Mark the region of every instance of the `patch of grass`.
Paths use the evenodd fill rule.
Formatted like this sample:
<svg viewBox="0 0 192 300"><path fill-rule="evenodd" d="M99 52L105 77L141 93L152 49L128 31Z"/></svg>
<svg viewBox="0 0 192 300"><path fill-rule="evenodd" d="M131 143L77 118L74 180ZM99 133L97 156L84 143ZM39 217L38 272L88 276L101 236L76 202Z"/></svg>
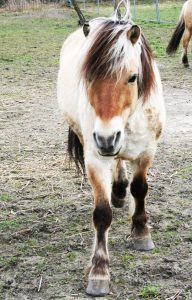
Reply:
<svg viewBox="0 0 192 300"><path fill-rule="evenodd" d="M74 262L75 261L77 256L75 252L70 252L67 256L67 257L70 262Z"/></svg>
<svg viewBox="0 0 192 300"><path fill-rule="evenodd" d="M121 225L126 223L126 220L123 218L118 218L117 220L117 224Z"/></svg>
<svg viewBox="0 0 192 300"><path fill-rule="evenodd" d="M178 169L177 175L183 179L189 179L189 176L192 176L192 165L190 165L186 167L179 170Z"/></svg>
<svg viewBox="0 0 192 300"><path fill-rule="evenodd" d="M2 220L4 221L0 221L0 226L1 230L12 230L17 229L21 226L21 222L18 220Z"/></svg>
<svg viewBox="0 0 192 300"><path fill-rule="evenodd" d="M143 260L141 261L146 261L150 259L151 258L150 254L144 254L145 255L142 255L141 259Z"/></svg>
<svg viewBox="0 0 192 300"><path fill-rule="evenodd" d="M0 268L7 268L12 267L17 265L20 260L21 259L17 256L12 256L10 257L0 257Z"/></svg>
<svg viewBox="0 0 192 300"><path fill-rule="evenodd" d="M26 255L28 254L32 254L34 251L34 247L37 247L38 245L38 244L37 240L33 239L29 239L23 242L24 243L19 244L17 248L18 252Z"/></svg>
<svg viewBox="0 0 192 300"><path fill-rule="evenodd" d="M134 258L134 256L125 254L125 255L122 256L122 263L126 268L127 264L128 266L129 264Z"/></svg>
<svg viewBox="0 0 192 300"><path fill-rule="evenodd" d="M139 295L140 296L145 299L157 299L157 297L159 294L159 288L155 286L149 285L148 285L144 287L140 290Z"/></svg>
<svg viewBox="0 0 192 300"><path fill-rule="evenodd" d="M161 249L159 248L155 248L151 250L151 254L157 254L161 252Z"/></svg>
<svg viewBox="0 0 192 300"><path fill-rule="evenodd" d="M110 238L109 238L108 242L110 246L111 244L111 246L115 245L115 240Z"/></svg>
<svg viewBox="0 0 192 300"><path fill-rule="evenodd" d="M0 194L0 201L5 202L11 201L10 200L11 198L9 194L5 193L1 193L3 194Z"/></svg>

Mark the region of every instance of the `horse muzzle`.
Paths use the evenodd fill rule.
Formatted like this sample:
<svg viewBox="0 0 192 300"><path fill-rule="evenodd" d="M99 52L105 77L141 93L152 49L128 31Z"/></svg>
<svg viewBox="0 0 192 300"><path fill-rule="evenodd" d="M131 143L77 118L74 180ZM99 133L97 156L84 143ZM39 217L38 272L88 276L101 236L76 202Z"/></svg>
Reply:
<svg viewBox="0 0 192 300"><path fill-rule="evenodd" d="M93 133L93 137L95 142L95 144L98 150L98 153L102 156L115 156L119 153L120 149L121 131L118 131L113 134L109 136L104 136L100 135L96 132Z"/></svg>

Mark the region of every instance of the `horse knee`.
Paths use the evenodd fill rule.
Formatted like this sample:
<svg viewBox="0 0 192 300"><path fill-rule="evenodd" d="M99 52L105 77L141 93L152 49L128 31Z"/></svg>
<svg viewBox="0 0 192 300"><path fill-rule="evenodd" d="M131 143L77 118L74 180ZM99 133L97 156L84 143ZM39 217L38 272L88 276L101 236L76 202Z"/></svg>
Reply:
<svg viewBox="0 0 192 300"><path fill-rule="evenodd" d="M143 176L139 175L141 176L134 177L134 178L131 184L131 192L134 198L139 200L140 199L144 199L147 193L148 189L148 185L146 180Z"/></svg>
<svg viewBox="0 0 192 300"><path fill-rule="evenodd" d="M97 206L95 208L93 212L93 220L95 228L98 230L98 233L104 233L109 227L112 221L112 211L110 207L108 202L104 202Z"/></svg>

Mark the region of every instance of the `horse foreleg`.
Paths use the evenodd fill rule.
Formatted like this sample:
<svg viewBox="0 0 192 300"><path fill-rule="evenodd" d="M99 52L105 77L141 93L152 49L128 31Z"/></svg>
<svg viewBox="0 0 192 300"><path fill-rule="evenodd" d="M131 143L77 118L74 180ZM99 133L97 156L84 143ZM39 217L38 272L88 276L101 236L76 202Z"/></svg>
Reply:
<svg viewBox="0 0 192 300"><path fill-rule="evenodd" d="M143 157L133 162L132 165L134 173L133 174L133 179L131 185L131 193L134 198L135 202L135 209L134 213L132 217L132 235L134 242L134 248L137 250L150 250L154 248L154 245L151 236L149 228L147 224L148 218L145 208L145 198L147 194L148 189L147 178L147 172L151 163L151 159L148 157Z"/></svg>
<svg viewBox="0 0 192 300"><path fill-rule="evenodd" d="M86 164L87 174L93 190L94 199L93 222L95 229L95 239L93 252L90 269L88 277L88 284L86 292L91 295L98 296L102 296L109 293L109 282L110 278L109 271L109 258L107 246L108 235L108 231L112 220L112 211L110 206L111 186L111 170L110 166L106 163L98 162L94 159L94 165L89 163Z"/></svg>
<svg viewBox="0 0 192 300"><path fill-rule="evenodd" d="M126 166L125 161L123 161L120 159L119 159L114 162L113 173L113 181L112 188L111 201L113 205L117 208L123 207L124 203L125 203L125 199L127 191L128 183Z"/></svg>
<svg viewBox="0 0 192 300"><path fill-rule="evenodd" d="M188 56L188 48L190 40L192 34L189 29L186 28L184 33L183 42L183 47L182 62L185 67L189 67Z"/></svg>

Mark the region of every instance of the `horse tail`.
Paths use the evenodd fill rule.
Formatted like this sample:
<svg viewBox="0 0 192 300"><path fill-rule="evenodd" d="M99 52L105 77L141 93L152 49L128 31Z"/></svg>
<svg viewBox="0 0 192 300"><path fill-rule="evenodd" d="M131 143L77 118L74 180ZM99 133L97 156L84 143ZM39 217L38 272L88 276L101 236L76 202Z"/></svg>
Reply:
<svg viewBox="0 0 192 300"><path fill-rule="evenodd" d="M78 137L73 130L69 127L68 134L68 145L67 149L69 156L70 160L75 162L76 167L78 172L85 174L84 154L83 147Z"/></svg>
<svg viewBox="0 0 192 300"><path fill-rule="evenodd" d="M181 13L180 19L174 31L170 41L168 45L166 50L167 54L174 54L177 50L178 48L182 37L185 29L185 24L183 16L183 9Z"/></svg>

